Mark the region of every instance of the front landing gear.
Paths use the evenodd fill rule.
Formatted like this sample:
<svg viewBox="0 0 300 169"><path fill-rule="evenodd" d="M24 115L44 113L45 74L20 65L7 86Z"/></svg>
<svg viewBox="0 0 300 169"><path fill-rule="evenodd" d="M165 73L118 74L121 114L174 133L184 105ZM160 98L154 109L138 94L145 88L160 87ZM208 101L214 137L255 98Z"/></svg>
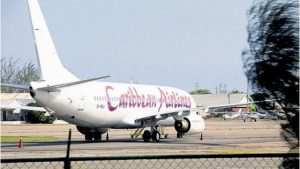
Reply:
<svg viewBox="0 0 300 169"><path fill-rule="evenodd" d="M177 133L177 138L183 138L184 136L184 134L182 133Z"/></svg>

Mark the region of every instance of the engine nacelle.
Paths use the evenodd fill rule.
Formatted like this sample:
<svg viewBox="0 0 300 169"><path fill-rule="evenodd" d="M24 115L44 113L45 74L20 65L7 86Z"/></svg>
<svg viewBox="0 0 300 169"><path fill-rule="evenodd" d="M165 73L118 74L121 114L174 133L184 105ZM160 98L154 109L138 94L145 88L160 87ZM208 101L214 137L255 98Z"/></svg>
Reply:
<svg viewBox="0 0 300 169"><path fill-rule="evenodd" d="M191 124L188 118L183 118L181 121L177 120L175 121L174 125L175 129L178 133L182 133L182 134L186 133L190 130L191 126Z"/></svg>
<svg viewBox="0 0 300 169"><path fill-rule="evenodd" d="M178 133L183 134L187 133L192 134L197 134L203 131L204 131L205 125L205 123L202 117L201 116L196 114L197 113L193 113L186 117L185 117L181 120L176 120L174 124L175 129Z"/></svg>
<svg viewBox="0 0 300 169"><path fill-rule="evenodd" d="M84 127L76 126L78 131L82 134L85 134L83 135L90 133L94 133L98 132L102 134L104 134L109 130L106 128L94 128Z"/></svg>

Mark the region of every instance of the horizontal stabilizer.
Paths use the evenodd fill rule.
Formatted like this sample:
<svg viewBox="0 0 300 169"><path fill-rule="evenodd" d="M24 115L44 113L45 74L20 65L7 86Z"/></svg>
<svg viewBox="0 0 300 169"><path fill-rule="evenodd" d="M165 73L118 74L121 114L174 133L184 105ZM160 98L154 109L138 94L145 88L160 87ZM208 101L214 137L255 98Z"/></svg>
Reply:
<svg viewBox="0 0 300 169"><path fill-rule="evenodd" d="M72 86L85 83L98 80L103 79L110 77L112 76L111 75L105 76L104 76L90 79L77 81L65 83L51 86L43 87L37 89L44 90L45 90L49 92L57 91L59 87L60 88L66 87L71 86Z"/></svg>
<svg viewBox="0 0 300 169"><path fill-rule="evenodd" d="M29 90L30 85L23 85L15 84L1 83L1 86L6 87L17 88L18 89Z"/></svg>

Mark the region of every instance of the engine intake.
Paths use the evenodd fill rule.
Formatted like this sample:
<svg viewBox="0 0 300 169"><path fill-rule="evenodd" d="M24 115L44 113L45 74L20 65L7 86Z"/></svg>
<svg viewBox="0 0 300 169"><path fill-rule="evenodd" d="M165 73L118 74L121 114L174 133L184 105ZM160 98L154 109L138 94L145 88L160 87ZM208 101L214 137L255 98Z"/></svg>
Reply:
<svg viewBox="0 0 300 169"><path fill-rule="evenodd" d="M189 132L189 131L191 127L191 122L188 120L190 119L184 118L180 121L181 120L176 120L174 124L175 130L179 133L184 134L188 132Z"/></svg>
<svg viewBox="0 0 300 169"><path fill-rule="evenodd" d="M29 92L32 98L34 98L36 95L35 91L33 89L31 85L29 88Z"/></svg>

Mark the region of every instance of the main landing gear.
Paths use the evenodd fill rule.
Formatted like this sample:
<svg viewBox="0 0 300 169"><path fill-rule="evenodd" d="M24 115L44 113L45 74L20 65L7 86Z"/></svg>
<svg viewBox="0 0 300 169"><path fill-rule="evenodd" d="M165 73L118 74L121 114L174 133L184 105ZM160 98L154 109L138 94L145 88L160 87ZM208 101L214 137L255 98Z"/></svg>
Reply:
<svg viewBox="0 0 300 169"><path fill-rule="evenodd" d="M158 132L157 127L153 128L155 127L151 128L151 131L153 132L148 131L150 130L145 130L142 136L142 137L144 141L145 142L149 142L152 138L152 141L157 142L159 142L161 137L161 135L159 131Z"/></svg>
<svg viewBox="0 0 300 169"><path fill-rule="evenodd" d="M94 141L98 142L101 141L102 137L102 134L99 132L89 132L85 134L85 140L88 141L92 141L94 138Z"/></svg>

